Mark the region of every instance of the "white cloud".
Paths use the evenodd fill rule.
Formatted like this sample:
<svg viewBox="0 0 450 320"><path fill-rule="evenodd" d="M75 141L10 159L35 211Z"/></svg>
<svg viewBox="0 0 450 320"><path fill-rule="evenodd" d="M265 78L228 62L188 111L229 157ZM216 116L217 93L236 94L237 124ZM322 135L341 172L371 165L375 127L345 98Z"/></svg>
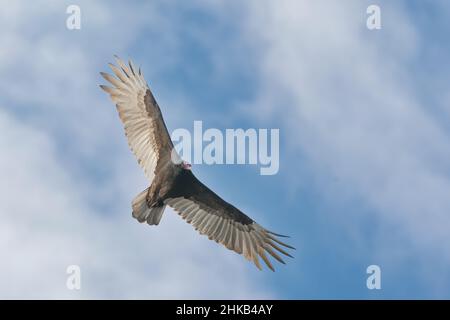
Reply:
<svg viewBox="0 0 450 320"><path fill-rule="evenodd" d="M59 2L15 2L2 4L0 15L0 107L9 111L0 113L0 126L9 134L0 136L0 168L3 179L0 185L0 297L106 298L110 297L171 298L258 297L272 294L256 283L260 275L233 254L197 235L194 230L171 212L167 212L160 227L152 228L138 224L129 215L129 201L146 183L128 150L120 125L109 101L99 94L97 74L114 53L124 55L144 31L149 40L142 43L145 61L154 62L156 56L166 58L146 65L146 77L150 78L164 67L181 61L177 27L165 18L170 4L153 2L140 10L118 3L79 1L83 14L82 31L65 30L65 5ZM383 30L370 32L365 27L365 3L360 1L252 1L245 10L234 8L235 4L208 1L209 9L224 13L226 19L238 19L246 28L241 34L244 46L236 44L236 53L244 47L253 47L255 56L249 64L260 67L260 90L252 111L256 116L281 118L290 127L292 156L305 155L322 191L332 198L346 197L362 199L378 213L376 218L380 221L378 254L393 261L419 253L425 261L438 259L441 271L448 266L450 183L445 173L450 151L448 135L437 124L425 105L419 104L414 76L407 67L426 44L401 4L382 3ZM65 270L68 264L81 264L83 291L70 293L65 287ZM227 74L230 61L239 65L239 55L229 57L210 48L219 75ZM364 218L349 214L343 217L327 217L348 226L348 231L357 230ZM172 94L164 99L176 104L184 99ZM428 279L433 279L428 265L424 269ZM202 37L208 34L199 32L196 36ZM171 110L180 110L179 104Z"/></svg>
<svg viewBox="0 0 450 320"><path fill-rule="evenodd" d="M246 269L236 255L197 235L195 231L170 210L166 212L161 225L156 228L138 224L129 213L128 203L108 212L100 212L90 207L80 194L83 186L73 180L71 174L61 166L50 137L21 123L4 112L0 114L0 127L9 134L0 136L0 145L4 151L0 160L0 172L2 179L0 186L0 218L2 222L0 226L0 297L5 298L168 298L269 297L270 293L252 281L258 279L248 275ZM82 274L82 291L66 290L66 267L73 264L80 265ZM123 175L122 184L129 184L129 177Z"/></svg>
<svg viewBox="0 0 450 320"><path fill-rule="evenodd" d="M113 106L98 88L100 66L105 67L112 54L126 52L143 26L151 28L165 22L157 4L147 6L152 10L135 12L125 5L87 2L79 1L82 12L82 29L78 32L65 30L65 5L55 2L18 2L2 4L0 40L2 64L0 68L1 107L0 126L5 134L1 135L0 186L0 297L5 298L247 298L270 297L271 293L257 281L264 276L236 255L201 236L171 211L167 210L160 226L154 228L138 224L130 215L130 200L147 184L129 151ZM66 290L66 266L80 264L82 275L82 290L78 292ZM134 19L127 20L127 28L117 21L133 13ZM173 45L168 28L163 41L169 46Z"/></svg>
<svg viewBox="0 0 450 320"><path fill-rule="evenodd" d="M426 41L415 28L406 8L399 3L383 2L382 7L383 30L371 32L365 28L365 3L360 1L343 2L339 1L254 1L248 10L247 41L252 41L260 57L261 90L253 111L256 115L281 118L290 126L289 136L294 156L300 153L306 156L323 192L335 198L346 196L362 199L377 212L377 217L384 227L378 235L379 254L389 256L394 248L391 241L402 240L394 254L408 256L411 252L422 254L432 251L440 262L449 265L450 187L447 164L441 159L450 159L450 141L447 133L443 131L430 113L428 106L420 104L414 76L407 65L415 59L426 46ZM350 215L338 219L355 229L364 218ZM394 234L382 233L393 226L399 230ZM425 268L433 268L424 258ZM337 178L339 188L332 187Z"/></svg>

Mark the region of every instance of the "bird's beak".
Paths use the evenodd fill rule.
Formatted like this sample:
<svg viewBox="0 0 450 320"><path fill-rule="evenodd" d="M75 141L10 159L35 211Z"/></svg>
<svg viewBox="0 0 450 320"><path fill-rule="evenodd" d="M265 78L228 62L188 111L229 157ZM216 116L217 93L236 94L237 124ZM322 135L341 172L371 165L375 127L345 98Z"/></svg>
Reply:
<svg viewBox="0 0 450 320"><path fill-rule="evenodd" d="M187 170L191 170L191 166L192 168L191 164L187 163L188 162L183 162L183 168Z"/></svg>

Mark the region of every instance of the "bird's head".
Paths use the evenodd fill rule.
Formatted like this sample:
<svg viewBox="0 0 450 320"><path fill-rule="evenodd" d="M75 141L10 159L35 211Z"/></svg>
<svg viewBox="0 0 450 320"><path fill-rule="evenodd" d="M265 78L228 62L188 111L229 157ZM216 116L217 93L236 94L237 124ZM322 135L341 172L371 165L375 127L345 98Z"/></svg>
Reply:
<svg viewBox="0 0 450 320"><path fill-rule="evenodd" d="M183 162L181 164L183 169L187 170L191 170L191 164L185 161L181 161Z"/></svg>

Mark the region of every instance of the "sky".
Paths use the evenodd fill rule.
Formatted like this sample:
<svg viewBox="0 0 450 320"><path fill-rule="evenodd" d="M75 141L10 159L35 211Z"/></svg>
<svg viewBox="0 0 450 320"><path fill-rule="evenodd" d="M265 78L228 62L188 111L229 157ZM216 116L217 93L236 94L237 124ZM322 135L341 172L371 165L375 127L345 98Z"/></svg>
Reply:
<svg viewBox="0 0 450 320"><path fill-rule="evenodd" d="M327 0L305 1L147 1L35 1L0 2L0 186L0 298L127 299L159 299L170 298L213 299L267 298L282 299L450 299L450 74L448 34L450 27L450 4L443 0L347 1ZM141 67L161 109L170 132L180 127L192 130L194 120L202 120L204 128L276 128L280 130L280 169L276 175L261 175L257 165L193 165L193 171L206 185L266 228L292 237L288 241L297 249L285 265L275 265L276 272L260 271L238 255L201 236L169 208L158 227L143 226L131 217L131 199L149 185L128 147L115 107L98 85L104 82L98 72L105 71L114 54L131 59ZM74 4L81 8L81 30L66 29L67 7ZM366 7L374 4L381 8L381 30L368 30ZM381 289L368 290L366 268L375 264L381 269ZM66 285L69 265L81 267L81 290L69 290Z"/></svg>

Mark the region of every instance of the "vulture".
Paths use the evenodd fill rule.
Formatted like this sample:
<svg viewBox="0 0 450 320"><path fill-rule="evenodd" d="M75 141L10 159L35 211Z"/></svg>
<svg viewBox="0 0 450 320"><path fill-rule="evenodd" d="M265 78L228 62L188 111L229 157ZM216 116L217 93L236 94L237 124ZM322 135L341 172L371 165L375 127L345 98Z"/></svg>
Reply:
<svg viewBox="0 0 450 320"><path fill-rule="evenodd" d="M173 208L186 222L192 225L199 233L236 252L255 264L258 269L262 269L259 258L263 260L267 267L274 271L272 264L267 255L268 254L278 261L284 264L281 254L291 257L286 248L296 249L281 241L279 237L287 237L268 230L264 228L231 204L225 201L196 178L191 169L191 165L180 158L176 152L171 140L160 109L140 69L136 68L130 59L127 65L119 57L115 56L117 65L108 64L115 76L101 71L102 76L111 86L100 85L101 88L109 94L115 104L124 127L129 146L136 157L150 183L149 187L137 195L132 201L132 216L140 222L155 225L159 224L166 206Z"/></svg>

